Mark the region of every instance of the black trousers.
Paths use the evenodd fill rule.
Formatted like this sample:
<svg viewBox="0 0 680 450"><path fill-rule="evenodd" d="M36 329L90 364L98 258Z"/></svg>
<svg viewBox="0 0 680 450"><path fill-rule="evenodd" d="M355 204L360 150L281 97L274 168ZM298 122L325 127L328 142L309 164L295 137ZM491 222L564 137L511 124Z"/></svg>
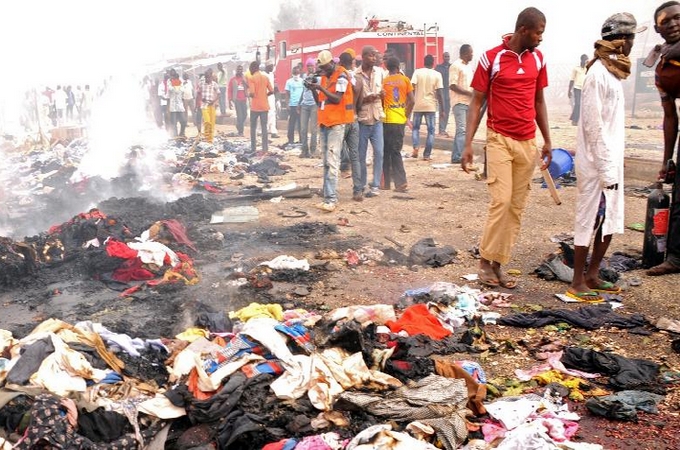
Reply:
<svg viewBox="0 0 680 450"><path fill-rule="evenodd" d="M401 153L403 145L405 129L405 124L383 123L384 148L383 169L383 188L389 189L393 180L396 188L401 188L407 186L407 180Z"/></svg>
<svg viewBox="0 0 680 450"><path fill-rule="evenodd" d="M669 222L667 236L667 253L666 260L675 266L680 268L680 170L676 170L675 180L672 188L672 192ZM678 154L676 166L677 168L680 163L680 154ZM678 150L680 153L680 142L678 145Z"/></svg>
<svg viewBox="0 0 680 450"><path fill-rule="evenodd" d="M250 127L251 149L252 153L256 151L257 123L259 118L261 128L262 144L262 150L266 152L268 149L268 135L267 131L268 117L268 111L254 111L250 110Z"/></svg>
<svg viewBox="0 0 680 450"><path fill-rule="evenodd" d="M299 141L302 142L300 131L300 114L298 106L289 106L288 111L289 115L288 120L287 133L288 143L292 145L295 141L294 136L296 130L298 131Z"/></svg>

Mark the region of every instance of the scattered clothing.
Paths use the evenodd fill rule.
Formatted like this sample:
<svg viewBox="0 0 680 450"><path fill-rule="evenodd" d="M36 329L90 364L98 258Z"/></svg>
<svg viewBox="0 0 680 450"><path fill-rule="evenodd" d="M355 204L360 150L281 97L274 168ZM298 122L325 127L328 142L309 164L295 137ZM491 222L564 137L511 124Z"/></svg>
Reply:
<svg viewBox="0 0 680 450"><path fill-rule="evenodd" d="M610 304L597 304L582 307L576 310L543 310L532 313L522 313L506 316L498 319L498 324L523 328L539 328L547 325L565 322L577 327L592 330L607 326L625 329L630 329L647 325L647 320L641 314L635 314L628 316L624 316L613 312L612 308Z"/></svg>
<svg viewBox="0 0 680 450"><path fill-rule="evenodd" d="M388 321L386 324L392 332L397 333L403 331L407 332L411 337L419 334L424 334L434 339L442 339L452 334L451 331L443 327L440 321L432 314L428 310L427 305L422 304L418 304L409 307L403 312L401 317L395 321Z"/></svg>
<svg viewBox="0 0 680 450"><path fill-rule="evenodd" d="M438 247L433 238L425 238L418 241L411 249L409 255L409 260L412 265L421 265L433 267L440 267L452 263L457 255L457 251L453 247L449 245L442 247Z"/></svg>
<svg viewBox="0 0 680 450"><path fill-rule="evenodd" d="M609 384L618 389L637 389L655 392L665 390L658 382L660 366L652 361L640 359L631 359L612 353L607 353L575 347L570 347L565 349L561 360L565 366L588 372L599 373L609 377Z"/></svg>
<svg viewBox="0 0 680 450"><path fill-rule="evenodd" d="M612 419L630 421L637 421L637 410L643 411L648 413L657 414L658 410L657 406L664 398L664 396L644 391L628 390L624 390L611 395L600 397L595 397L587 400L585 404L589 411L594 414L603 416Z"/></svg>
<svg viewBox="0 0 680 450"><path fill-rule="evenodd" d="M410 385L406 385L388 394L375 394L359 392L345 392L338 396L340 400L359 407L380 418L400 422L408 422L416 420L435 429L437 437L447 450L454 450L467 438L468 432L465 420L468 397L465 381L461 379L452 379L433 374L421 380Z"/></svg>

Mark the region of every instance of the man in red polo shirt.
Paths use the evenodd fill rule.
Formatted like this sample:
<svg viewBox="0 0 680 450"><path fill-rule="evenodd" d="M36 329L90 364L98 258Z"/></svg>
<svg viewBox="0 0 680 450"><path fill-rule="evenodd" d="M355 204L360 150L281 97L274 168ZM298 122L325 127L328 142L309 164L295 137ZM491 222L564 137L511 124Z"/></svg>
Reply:
<svg viewBox="0 0 680 450"><path fill-rule="evenodd" d="M494 287L516 288L516 281L506 277L500 267L510 261L512 248L520 231L521 217L526 206L531 180L537 161L536 124L540 130L544 141L541 153L544 160L543 168L547 168L551 160L551 146L546 105L544 100L543 89L548 85L546 68L542 53L535 48L540 44L546 23L544 13L530 6L518 15L514 33L503 37L502 44L482 54L471 85L474 91L469 110L465 145L461 160L462 167L467 172L473 160L472 142L481 120L481 106L488 101L487 122L487 182L491 199L486 223L480 244L480 260L479 279L483 284Z"/></svg>

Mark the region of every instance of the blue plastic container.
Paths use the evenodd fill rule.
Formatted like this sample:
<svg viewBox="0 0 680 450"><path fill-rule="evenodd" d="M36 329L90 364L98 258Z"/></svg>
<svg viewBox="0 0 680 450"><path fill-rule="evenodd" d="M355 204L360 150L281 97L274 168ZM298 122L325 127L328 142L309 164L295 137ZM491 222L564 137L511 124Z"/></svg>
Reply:
<svg viewBox="0 0 680 450"><path fill-rule="evenodd" d="M552 150L552 159L550 164L548 170L553 179L556 179L574 170L574 160L572 155L567 150L560 148L556 148Z"/></svg>

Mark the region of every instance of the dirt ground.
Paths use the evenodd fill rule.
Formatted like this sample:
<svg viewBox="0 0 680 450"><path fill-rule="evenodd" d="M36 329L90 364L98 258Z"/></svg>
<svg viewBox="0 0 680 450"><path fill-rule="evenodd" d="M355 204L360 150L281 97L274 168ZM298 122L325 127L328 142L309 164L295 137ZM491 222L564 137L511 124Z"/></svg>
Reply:
<svg viewBox="0 0 680 450"><path fill-rule="evenodd" d="M334 213L321 212L314 207L321 197L250 203L260 212L257 221L247 223L209 224L210 214L227 205L222 194L195 196L166 210L146 200L112 199L99 205L103 212L123 217L139 231L172 211L186 226L199 251L193 255L201 279L198 285L151 290L126 298L83 275L81 268L67 266L44 269L37 278L0 293L0 326L22 336L43 320L54 316L73 323L79 320L98 320L113 330L148 337L176 334L191 325L197 311L204 309L236 310L252 301L271 301L323 310L354 304L397 303L405 290L429 286L438 281L481 287L461 277L476 272L478 261L469 251L478 244L486 214L488 198L485 183L462 171L459 166L447 166L451 152L442 148L434 150L432 162L405 158L409 193L381 191L379 196L355 203L351 198L351 179L339 180L340 205ZM564 186L559 191L563 203L557 206L540 183L534 183L513 260L506 268L519 270L519 288L510 291L512 308L493 309L502 313L559 308L574 309L580 305L564 304L553 295L566 291L566 283L541 280L532 273L545 257L559 248L550 238L573 230L575 187ZM514 344L501 346L503 350L464 357L479 360L491 379L513 379L515 369L527 369L538 363L518 342L535 340L537 335L557 342L614 351L626 357L651 359L674 371L680 371L680 357L669 347L674 336L662 331L645 336L609 329L587 332L577 329L526 330L487 324L486 332L493 341ZM680 448L680 439L673 431L679 427L680 396L671 388L660 415L646 415L637 425L625 426L608 420L584 417L579 438L585 441L605 443L605 448ZM651 279L640 270L624 273L624 279L638 278L641 284L624 291L622 314L641 313L653 324L661 317L680 319L680 296L677 291L680 274ZM456 263L437 268L364 264L349 268L343 258L345 250L367 246L382 249L390 247L407 254L413 244L430 236L440 245L452 245L458 252ZM272 289L239 289L232 284L234 271L246 271L260 262L284 254L310 259L314 268L309 275L274 283ZM628 119L627 138L629 160L660 158L660 119ZM295 152L279 149L291 171L285 175L271 178L273 187L294 183L321 189L321 159L299 159ZM574 149L576 128L558 114L551 119L553 146ZM609 252L640 253L644 234L626 228L625 234L615 236ZM626 197L626 223L644 222L646 198L629 192ZM231 188L258 184L254 174L236 181L223 174L211 174L205 178ZM318 259L318 251L334 249L341 258L330 261ZM652 180L631 178L626 185L647 187ZM305 217L286 217L290 211L305 211ZM218 131L234 131L231 125L218 125ZM285 144L284 133L272 145ZM480 153L482 143L475 146Z"/></svg>

